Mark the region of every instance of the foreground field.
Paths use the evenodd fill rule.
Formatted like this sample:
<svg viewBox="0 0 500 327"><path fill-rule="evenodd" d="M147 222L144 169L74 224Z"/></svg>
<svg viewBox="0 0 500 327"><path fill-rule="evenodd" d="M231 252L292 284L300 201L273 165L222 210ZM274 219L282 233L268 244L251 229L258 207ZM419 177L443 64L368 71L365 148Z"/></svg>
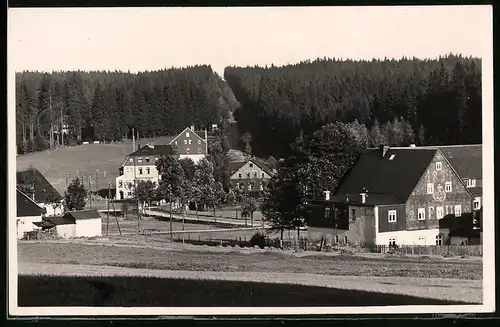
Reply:
<svg viewBox="0 0 500 327"><path fill-rule="evenodd" d="M172 285L186 285L190 283L171 279L190 279L191 285L205 279L218 281L206 282L203 287L191 289L176 288L174 292L190 292L198 295L181 301L166 298L158 299L158 305L205 305L202 298L217 296L212 293L214 288L221 287L219 305L226 304L231 299L235 301L233 292L248 290L251 294L263 292L262 297L270 296L268 291L282 286L275 285L269 286L261 283L275 283L298 284L311 287L311 292L318 295L317 305L343 305L352 300L338 301L330 299L328 304L322 304L331 295L347 297L340 289L344 289L415 297L410 302L419 298L475 303L482 302L482 261L478 259L451 259L420 257L390 257L372 254L341 255L332 253L305 252L299 253L274 250L259 250L251 248L209 247L174 244L142 238L113 237L108 239L31 242L19 242L18 247L18 265L20 276L20 288L36 290L37 294L44 292L39 288L57 285L52 296L66 298L74 296L78 304L78 295L65 294L64 290L74 288L83 292L96 292L89 288L89 281L107 277L104 283L126 298L136 299L141 306L139 298L147 299L147 295L133 295L138 286L155 293L158 287L150 288L146 285L164 285L165 292L171 292ZM309 298L308 292L302 289L296 291L290 290L290 294L298 294L296 305L303 305ZM261 298L247 295L232 305L258 304ZM86 276L87 279L68 280L63 276ZM377 302L377 296L363 293L371 301ZM383 301L405 301L399 297L389 298ZM287 297L282 293L273 295L280 299ZM110 300L101 305L113 305L115 300ZM167 279L162 281L152 281L152 277ZM258 283L245 286L240 282L251 282ZM335 288L326 291L320 287ZM50 275L60 276L51 279Z"/></svg>
<svg viewBox="0 0 500 327"><path fill-rule="evenodd" d="M297 275L307 283L314 281L318 284L324 283L327 287L298 284L292 275L287 275L284 279L281 273L276 276L257 275L250 273L234 275L224 274L213 277L214 273L195 276L190 272L170 272L120 268L120 272L112 267L78 266L57 266L49 267L50 275L37 275L29 274L19 276L19 290L18 294L20 306L190 306L202 307L219 306L363 306L398 305L429 305L477 303L481 302L480 296L474 298L469 287L464 287L450 280L435 281L438 285L421 285L419 281L413 281L417 288L424 288L428 291L423 298L410 293L411 287L405 286L401 279L385 278L378 281L342 277ZM448 300L433 299L442 287L448 290ZM275 277L279 283L270 283L268 277ZM409 294L396 294L402 290ZM31 267L37 270L41 267Z"/></svg>

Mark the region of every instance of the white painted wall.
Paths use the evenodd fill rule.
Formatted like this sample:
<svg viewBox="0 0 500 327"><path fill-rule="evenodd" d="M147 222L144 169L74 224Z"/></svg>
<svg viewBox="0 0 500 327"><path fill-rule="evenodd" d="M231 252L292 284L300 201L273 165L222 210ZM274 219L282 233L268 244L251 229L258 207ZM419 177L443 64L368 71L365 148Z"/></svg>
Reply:
<svg viewBox="0 0 500 327"><path fill-rule="evenodd" d="M75 237L76 235L76 225L74 224L69 224L67 225L60 225L56 226L56 231L58 236L64 238L68 238Z"/></svg>
<svg viewBox="0 0 500 327"><path fill-rule="evenodd" d="M101 236L102 234L102 220L103 219L100 218L96 219L87 219L77 220L76 223L76 237L86 237Z"/></svg>
<svg viewBox="0 0 500 327"><path fill-rule="evenodd" d="M250 173L250 178L256 178L260 179L262 178L269 179L272 177L269 175L261 169L255 164L250 161L246 163L230 176L230 179L242 179L247 179L247 173ZM254 177L254 173L257 173L257 177ZM264 177L262 177L262 173L264 173ZM241 178L239 176L239 174L242 174ZM252 164L252 167L249 166Z"/></svg>
<svg viewBox="0 0 500 327"><path fill-rule="evenodd" d="M443 240L443 246L446 242L446 238L449 233L449 229L429 229L425 230L420 230L404 231L390 232L376 233L376 245L389 245L389 240L396 237L396 245L436 245L436 236L440 233L444 233Z"/></svg>
<svg viewBox="0 0 500 327"><path fill-rule="evenodd" d="M54 208L53 204L51 204L39 203L38 205L46 209L46 216L59 216L64 214L64 208L62 204L58 204L60 205L54 209Z"/></svg>
<svg viewBox="0 0 500 327"><path fill-rule="evenodd" d="M39 229L41 229L32 223L37 222L42 222L42 217L42 215L38 216L17 217L17 235L18 239L22 239L23 237L25 232L29 232Z"/></svg>

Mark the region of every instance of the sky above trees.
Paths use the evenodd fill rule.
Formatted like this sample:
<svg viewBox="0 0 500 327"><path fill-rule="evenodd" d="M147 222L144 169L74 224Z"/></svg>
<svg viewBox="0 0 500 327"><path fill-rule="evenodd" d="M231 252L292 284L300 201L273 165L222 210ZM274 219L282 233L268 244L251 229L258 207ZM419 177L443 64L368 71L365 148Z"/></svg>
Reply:
<svg viewBox="0 0 500 327"><path fill-rule="evenodd" d="M268 65L282 65L325 56L329 57L359 59L412 57L431 58L451 53L484 58L491 55L491 8L487 6L421 6L417 7L368 7L224 8L111 8L9 9L9 67L16 71L29 70L122 70L131 72L201 64L210 65L222 77L225 66Z"/></svg>

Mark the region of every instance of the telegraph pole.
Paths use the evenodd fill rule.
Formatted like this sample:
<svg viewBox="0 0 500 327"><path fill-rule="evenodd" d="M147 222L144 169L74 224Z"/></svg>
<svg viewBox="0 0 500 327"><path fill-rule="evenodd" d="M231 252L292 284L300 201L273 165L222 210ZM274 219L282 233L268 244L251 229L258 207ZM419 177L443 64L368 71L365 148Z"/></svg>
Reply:
<svg viewBox="0 0 500 327"><path fill-rule="evenodd" d="M92 208L92 197L91 182L91 176L88 176L89 192L89 204L91 210Z"/></svg>
<svg viewBox="0 0 500 327"><path fill-rule="evenodd" d="M65 175L66 187L66 192L68 189L68 174L66 171Z"/></svg>
<svg viewBox="0 0 500 327"><path fill-rule="evenodd" d="M169 194L170 210L170 234L171 242L173 242L173 237L172 224L173 226L172 219L172 209L173 211L172 204L172 192L171 188Z"/></svg>
<svg viewBox="0 0 500 327"><path fill-rule="evenodd" d="M108 191L107 208L107 215L106 232L106 236L108 236L109 232L109 213L110 209L111 193L111 182L108 182Z"/></svg>
<svg viewBox="0 0 500 327"><path fill-rule="evenodd" d="M96 191L98 194L99 190L98 184L99 174L99 169L96 169Z"/></svg>

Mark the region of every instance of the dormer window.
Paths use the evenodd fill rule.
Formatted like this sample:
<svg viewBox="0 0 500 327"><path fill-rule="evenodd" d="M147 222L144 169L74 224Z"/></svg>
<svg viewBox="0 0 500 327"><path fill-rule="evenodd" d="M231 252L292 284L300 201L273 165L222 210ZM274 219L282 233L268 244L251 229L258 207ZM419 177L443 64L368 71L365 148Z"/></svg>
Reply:
<svg viewBox="0 0 500 327"><path fill-rule="evenodd" d="M129 158L129 162L132 163L133 163L133 158Z"/></svg>
<svg viewBox="0 0 500 327"><path fill-rule="evenodd" d="M138 163L142 163L142 157L139 157L138 159Z"/></svg>
<svg viewBox="0 0 500 327"><path fill-rule="evenodd" d="M442 170L442 163L440 162L436 162L436 170Z"/></svg>
<svg viewBox="0 0 500 327"><path fill-rule="evenodd" d="M395 154L392 154L389 158L389 160L393 160L395 156Z"/></svg>
<svg viewBox="0 0 500 327"><path fill-rule="evenodd" d="M474 179L467 179L466 181L466 185L468 188L473 187L477 186L476 185L476 180Z"/></svg>

